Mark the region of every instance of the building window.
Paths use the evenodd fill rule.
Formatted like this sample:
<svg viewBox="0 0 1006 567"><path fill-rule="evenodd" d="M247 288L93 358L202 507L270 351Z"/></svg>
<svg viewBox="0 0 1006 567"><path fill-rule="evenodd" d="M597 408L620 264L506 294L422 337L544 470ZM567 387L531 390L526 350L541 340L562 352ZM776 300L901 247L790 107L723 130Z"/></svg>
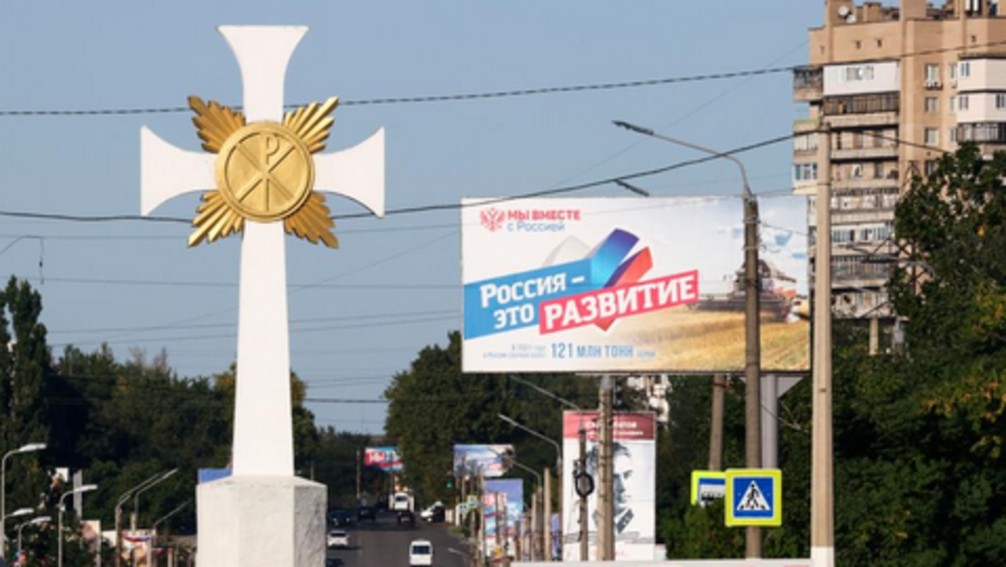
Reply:
<svg viewBox="0 0 1006 567"><path fill-rule="evenodd" d="M935 172L936 168L936 160L926 160L924 166L925 175L930 176Z"/></svg>
<svg viewBox="0 0 1006 567"><path fill-rule="evenodd" d="M924 133L925 145L930 146L935 146L939 145L939 130L935 128L926 128Z"/></svg>
<svg viewBox="0 0 1006 567"><path fill-rule="evenodd" d="M932 82L938 82L940 79L940 74L939 65L935 64L927 64L925 67L925 79L927 83Z"/></svg>
<svg viewBox="0 0 1006 567"><path fill-rule="evenodd" d="M957 63L948 63L948 73L951 80L957 79L958 75L958 67Z"/></svg>
<svg viewBox="0 0 1006 567"><path fill-rule="evenodd" d="M970 61L964 61L959 64L959 71L961 77L970 77Z"/></svg>
<svg viewBox="0 0 1006 567"><path fill-rule="evenodd" d="M817 181L817 163L809 163L807 164L794 164L794 181L800 182L803 181Z"/></svg>
<svg viewBox="0 0 1006 567"><path fill-rule="evenodd" d="M862 46L862 42L858 40L857 40L853 43L855 43L855 48L857 49L861 49Z"/></svg>
<svg viewBox="0 0 1006 567"><path fill-rule="evenodd" d="M816 151L818 148L818 134L805 134L794 137L794 150L798 152L805 152Z"/></svg>
<svg viewBox="0 0 1006 567"><path fill-rule="evenodd" d="M876 47L878 48L882 48L883 46L883 40L881 39L877 39L876 42Z"/></svg>
<svg viewBox="0 0 1006 567"><path fill-rule="evenodd" d="M938 113L938 103L939 99L935 97L925 97L925 112L931 114Z"/></svg>
<svg viewBox="0 0 1006 567"><path fill-rule="evenodd" d="M956 127L953 127L949 129L949 136L950 142L956 144L958 141L958 132Z"/></svg>
<svg viewBox="0 0 1006 567"><path fill-rule="evenodd" d="M873 174L874 179L883 179L884 175L884 164L881 162L875 162L874 165L874 176Z"/></svg>
<svg viewBox="0 0 1006 567"><path fill-rule="evenodd" d="M962 95L956 98L958 99L957 106L957 110L964 111L969 109L969 95Z"/></svg>
<svg viewBox="0 0 1006 567"><path fill-rule="evenodd" d="M997 109L1002 109L1006 108L1006 94L1000 93L995 95L995 105Z"/></svg>

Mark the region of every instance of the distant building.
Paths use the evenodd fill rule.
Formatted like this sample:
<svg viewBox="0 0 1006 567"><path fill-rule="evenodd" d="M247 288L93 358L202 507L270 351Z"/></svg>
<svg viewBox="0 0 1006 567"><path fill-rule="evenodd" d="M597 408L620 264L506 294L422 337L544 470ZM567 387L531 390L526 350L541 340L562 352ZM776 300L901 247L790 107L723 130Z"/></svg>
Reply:
<svg viewBox="0 0 1006 567"><path fill-rule="evenodd" d="M795 122L794 155L794 192L813 196L818 180L817 149L822 142L814 132L824 123L830 125L832 196L830 205L832 220L833 301L838 316L877 318L890 317L884 286L891 266L875 259L894 255L893 236L894 206L914 172L929 173L943 150L954 150L961 141L977 141L989 152L1006 146L1006 16L1000 16L999 0L951 0L936 8L923 0L901 0L897 7L868 2L858 5L852 0L825 0L824 26L809 31L810 65L794 71L794 100L809 104L809 118ZM809 221L815 226L816 214L812 208ZM862 261L872 254L874 261Z"/></svg>

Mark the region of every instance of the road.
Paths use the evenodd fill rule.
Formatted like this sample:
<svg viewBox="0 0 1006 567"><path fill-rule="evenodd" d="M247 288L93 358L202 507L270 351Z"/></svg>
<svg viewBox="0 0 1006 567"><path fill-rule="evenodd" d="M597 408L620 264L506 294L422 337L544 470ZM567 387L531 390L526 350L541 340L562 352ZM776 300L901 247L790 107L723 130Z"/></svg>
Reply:
<svg viewBox="0 0 1006 567"><path fill-rule="evenodd" d="M463 548L460 541L447 531L447 524L430 525L418 520L415 528L399 528L396 524L394 515L384 513L379 515L376 523L364 522L346 529L350 536L350 549L328 550L328 557L337 557L343 559L345 567L407 567L409 544L413 539L427 539L431 541L435 550L434 567L467 567L467 556L462 554Z"/></svg>

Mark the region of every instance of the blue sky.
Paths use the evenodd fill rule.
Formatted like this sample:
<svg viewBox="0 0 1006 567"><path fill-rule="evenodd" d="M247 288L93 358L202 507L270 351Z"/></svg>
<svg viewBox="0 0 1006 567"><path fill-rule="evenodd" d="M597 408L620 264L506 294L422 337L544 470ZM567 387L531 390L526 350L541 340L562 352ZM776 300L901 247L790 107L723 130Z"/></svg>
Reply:
<svg viewBox="0 0 1006 567"><path fill-rule="evenodd" d="M242 87L236 61L215 27L221 24L305 24L311 28L292 58L286 81L286 102L300 103L338 95L345 101L643 80L799 64L807 61L806 29L821 23L822 2L787 0L757 3L728 0L719 2L550 0L495 2L334 1L236 2L7 2L0 10L0 111L183 107L189 94L239 105ZM528 192L649 169L696 157L690 150L639 137L610 125L615 118L642 124L695 142L726 149L786 134L803 111L792 102L791 77L783 73L761 77L475 101L339 107L328 150L350 147L385 126L388 209ZM73 343L90 350L105 339L122 359L134 348L165 350L181 376L209 375L225 369L235 356L239 238L187 250L187 226L144 222L79 223L0 218L0 276L26 278L41 291L52 345ZM292 240L288 242L292 365L309 384L310 397L375 399L423 345L445 342L447 331L460 327L460 213L447 211L338 222L339 251ZM199 146L188 112L120 116L0 117L0 210L87 215L139 213L139 129L145 124L171 143L196 151ZM737 193L737 171L728 163L714 162L635 182L658 196ZM792 145L784 143L743 155L756 193L788 189ZM320 423L341 429L380 431L385 413L381 405L311 404ZM192 194L163 205L156 214L191 218L199 197ZM362 211L349 200L329 198L334 214ZM615 186L583 191L582 196L622 195Z"/></svg>

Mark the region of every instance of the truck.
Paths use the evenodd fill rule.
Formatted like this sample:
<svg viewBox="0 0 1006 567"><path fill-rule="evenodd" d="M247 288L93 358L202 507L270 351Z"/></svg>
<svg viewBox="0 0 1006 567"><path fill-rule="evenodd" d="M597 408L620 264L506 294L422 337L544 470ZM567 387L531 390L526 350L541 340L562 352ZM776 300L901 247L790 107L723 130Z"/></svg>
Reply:
<svg viewBox="0 0 1006 567"><path fill-rule="evenodd" d="M414 511L414 498L412 494L405 492L395 492L392 498L390 508L393 511L407 511L411 512Z"/></svg>

